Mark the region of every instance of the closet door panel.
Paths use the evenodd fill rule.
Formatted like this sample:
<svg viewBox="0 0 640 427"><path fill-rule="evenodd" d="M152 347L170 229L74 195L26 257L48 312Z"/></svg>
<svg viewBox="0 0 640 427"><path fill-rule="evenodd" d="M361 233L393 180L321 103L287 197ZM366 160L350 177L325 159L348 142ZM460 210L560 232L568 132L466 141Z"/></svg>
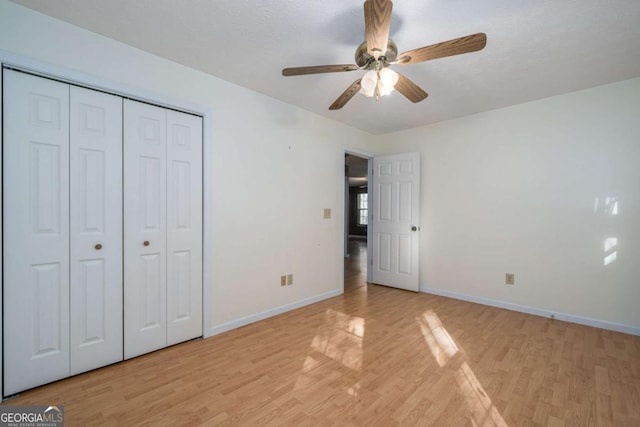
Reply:
<svg viewBox="0 0 640 427"><path fill-rule="evenodd" d="M4 69L3 107L4 111L4 186L3 190L4 262L4 394L8 395L65 377L69 375L69 222L68 210L69 198L69 131L68 127L69 85Z"/></svg>
<svg viewBox="0 0 640 427"><path fill-rule="evenodd" d="M125 305L124 348L125 358L131 358L166 346L166 172L166 113L164 109L125 99L124 104L124 276L124 299Z"/></svg>
<svg viewBox="0 0 640 427"><path fill-rule="evenodd" d="M122 98L112 95L72 86L70 102L70 235L71 239L70 254L71 292L70 297L71 375L123 360L122 305Z"/></svg>
<svg viewBox="0 0 640 427"><path fill-rule="evenodd" d="M169 345L202 336L202 118L191 115L172 111L167 111L167 243L167 339Z"/></svg>

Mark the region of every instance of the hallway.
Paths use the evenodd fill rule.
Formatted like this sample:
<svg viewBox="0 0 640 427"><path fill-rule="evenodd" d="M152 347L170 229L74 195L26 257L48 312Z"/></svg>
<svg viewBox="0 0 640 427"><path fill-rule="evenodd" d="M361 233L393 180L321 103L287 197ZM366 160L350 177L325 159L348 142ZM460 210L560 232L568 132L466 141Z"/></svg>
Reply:
<svg viewBox="0 0 640 427"><path fill-rule="evenodd" d="M357 289L367 284L367 244L366 240L349 237L349 257L344 259L344 291L347 292Z"/></svg>

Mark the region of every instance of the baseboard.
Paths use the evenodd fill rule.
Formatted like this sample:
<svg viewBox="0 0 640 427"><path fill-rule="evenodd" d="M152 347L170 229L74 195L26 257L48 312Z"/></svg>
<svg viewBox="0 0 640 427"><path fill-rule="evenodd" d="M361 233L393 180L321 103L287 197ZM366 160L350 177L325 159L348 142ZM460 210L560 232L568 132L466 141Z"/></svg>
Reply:
<svg viewBox="0 0 640 427"><path fill-rule="evenodd" d="M539 308L533 307L487 298L458 293L437 289L425 287L421 287L420 292L427 293L457 299L489 306L550 318L552 317L559 320L589 326L640 336L640 328L630 326L614 322L591 318L565 313L557 312Z"/></svg>
<svg viewBox="0 0 640 427"><path fill-rule="evenodd" d="M205 337L206 338L212 336L234 329L271 317L299 308L343 294L343 289L337 289L312 297L308 298L258 313L230 321L211 327Z"/></svg>

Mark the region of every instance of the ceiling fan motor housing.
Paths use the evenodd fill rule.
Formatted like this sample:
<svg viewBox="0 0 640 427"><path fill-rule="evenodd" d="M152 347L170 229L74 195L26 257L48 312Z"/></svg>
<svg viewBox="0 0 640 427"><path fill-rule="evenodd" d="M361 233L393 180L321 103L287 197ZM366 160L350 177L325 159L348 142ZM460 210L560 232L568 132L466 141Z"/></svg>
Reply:
<svg viewBox="0 0 640 427"><path fill-rule="evenodd" d="M366 41L358 45L355 55L355 61L358 67L365 69L376 69L376 59L368 53ZM390 39L388 39L387 49L384 55L380 56L385 66L396 60L398 52L396 44Z"/></svg>

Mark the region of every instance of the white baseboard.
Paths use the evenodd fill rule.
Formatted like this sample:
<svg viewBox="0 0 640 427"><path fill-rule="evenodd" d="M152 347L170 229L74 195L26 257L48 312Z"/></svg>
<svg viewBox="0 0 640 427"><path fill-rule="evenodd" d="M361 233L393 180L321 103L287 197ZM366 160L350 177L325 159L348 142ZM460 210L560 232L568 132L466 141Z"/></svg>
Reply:
<svg viewBox="0 0 640 427"><path fill-rule="evenodd" d="M343 289L337 289L322 294L278 307L230 321L218 325L212 326L204 337L206 338L234 329L271 317L299 308L343 294Z"/></svg>
<svg viewBox="0 0 640 427"><path fill-rule="evenodd" d="M539 308L533 307L487 298L463 294L420 286L420 292L427 293L457 299L466 301L505 309L549 318L553 316L555 319L568 322L589 326L640 336L640 328L635 327L613 322L585 317L566 313L557 312Z"/></svg>

